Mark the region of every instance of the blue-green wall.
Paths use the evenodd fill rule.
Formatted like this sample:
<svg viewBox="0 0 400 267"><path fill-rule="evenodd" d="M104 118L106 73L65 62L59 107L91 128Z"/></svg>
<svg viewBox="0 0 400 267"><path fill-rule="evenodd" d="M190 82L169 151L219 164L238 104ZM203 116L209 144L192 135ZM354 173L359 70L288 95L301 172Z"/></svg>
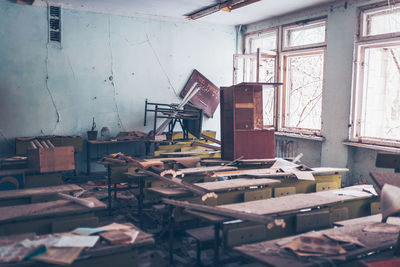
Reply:
<svg viewBox="0 0 400 267"><path fill-rule="evenodd" d="M26 6L0 1L0 155L12 154L14 138L18 136L31 136L43 134L83 134L90 129L92 117L94 116L99 130L104 126L109 126L113 135L123 130L148 130L152 127L143 128L144 102L146 98L154 102L177 103L181 100L177 96L195 67L218 86L224 86L232 84L232 56L235 50L235 27L213 25L193 22L167 21L143 18L126 17L62 9L62 43L61 48L47 42L47 8ZM212 119L206 120L204 128L219 130L219 108Z"/></svg>

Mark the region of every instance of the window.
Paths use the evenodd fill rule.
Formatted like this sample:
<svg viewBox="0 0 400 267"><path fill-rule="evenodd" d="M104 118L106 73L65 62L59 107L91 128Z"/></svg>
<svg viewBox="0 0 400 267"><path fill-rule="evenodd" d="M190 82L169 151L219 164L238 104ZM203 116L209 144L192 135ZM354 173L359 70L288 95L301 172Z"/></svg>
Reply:
<svg viewBox="0 0 400 267"><path fill-rule="evenodd" d="M312 45L321 44L325 44L325 32L326 30L325 21L320 21L320 22L305 24L302 26L289 26L284 28L284 48L295 47L302 47Z"/></svg>
<svg viewBox="0 0 400 267"><path fill-rule="evenodd" d="M314 134L321 134L322 98L323 91L325 50L324 49L326 37L326 22L323 20L297 25L283 27L282 77L284 83L281 97L281 113L280 130L300 132Z"/></svg>
<svg viewBox="0 0 400 267"><path fill-rule="evenodd" d="M245 55L235 55L234 70L234 83L257 81L257 76L259 82L268 82L283 81L284 85L279 93L274 90L264 90L263 94L264 114L264 126L274 126L277 130L315 134L320 134L321 127L322 98L324 75L324 66L326 38L326 21L322 19L302 22L291 25L245 34L244 39ZM257 50L260 49L259 66L257 66ZM277 64L282 65L279 70Z"/></svg>
<svg viewBox="0 0 400 267"><path fill-rule="evenodd" d="M286 101L282 107L284 116L282 123L285 128L290 129L301 129L311 131L319 131L321 128L321 121L322 99L324 60L324 51L315 51L317 52L293 54L284 56L284 88L283 99Z"/></svg>
<svg viewBox="0 0 400 267"><path fill-rule="evenodd" d="M397 37L400 32L400 10L397 6L360 10L359 16L360 22L360 27L355 46L356 52L356 57L354 69L354 74L352 112L350 135L350 140L354 141L395 146L400 146L400 39Z"/></svg>

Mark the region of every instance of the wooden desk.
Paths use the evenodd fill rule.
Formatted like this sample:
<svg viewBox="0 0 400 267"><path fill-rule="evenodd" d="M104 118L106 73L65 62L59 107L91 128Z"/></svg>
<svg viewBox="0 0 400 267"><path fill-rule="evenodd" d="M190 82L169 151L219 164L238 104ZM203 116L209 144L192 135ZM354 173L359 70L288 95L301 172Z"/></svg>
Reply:
<svg viewBox="0 0 400 267"><path fill-rule="evenodd" d="M7 206L11 206L15 205L26 204L48 200L50 196L54 195L57 193L63 193L79 191L84 190L80 186L73 184L67 184L65 185L43 187L24 189L12 190L0 191L0 207Z"/></svg>
<svg viewBox="0 0 400 267"><path fill-rule="evenodd" d="M94 247L85 249L81 253L79 257L69 266L74 267L96 266L100 267L119 266L127 267L134 266L138 266L138 259L137 250L140 248L153 245L154 241L153 235L145 233L138 228L135 229L139 231L139 234L133 244L125 245L114 245L103 242L99 240ZM51 266L61 266L59 265L48 264L37 261L29 260L18 263L0 264L0 266L5 267L14 266L18 267ZM0 237L0 243L3 239L7 239L6 235L5 237Z"/></svg>
<svg viewBox="0 0 400 267"><path fill-rule="evenodd" d="M358 238L358 240L366 246L365 248L359 247L349 251L345 254L337 256L315 257L298 257L277 245L277 243L282 244L289 242L302 235L299 235L246 245L235 247L234 249L247 257L269 266L324 266L339 265L339 264L351 261L358 260L361 255L365 256L372 251L382 251L396 244L397 238L397 234L389 233L382 233L366 232L362 230L367 226L375 222L363 222L365 223L352 224L337 228L320 231L320 233L335 234L346 234Z"/></svg>
<svg viewBox="0 0 400 267"><path fill-rule="evenodd" d="M216 206L223 208L238 211L267 216L271 216L284 219L287 227L283 228L276 227L268 230L262 225L254 223L244 222L229 223L223 225L224 239L225 246L229 247L237 245L241 242L246 242L250 243L262 240L277 238L315 229L327 228L331 227L333 222L338 221L342 213L346 214L345 218L355 218L370 215L370 203L377 198L373 195L365 192L363 196L341 195L337 193L344 193L357 187L350 187L342 189L304 194L299 194L267 199L231 204ZM206 213L197 212L196 216L204 220L211 221ZM232 218L226 218L226 221L232 221Z"/></svg>
<svg viewBox="0 0 400 267"><path fill-rule="evenodd" d="M87 199L95 203L95 208L88 208L78 204L65 200L60 200L41 203L4 207L0 207L0 235L6 235L30 232L34 232L38 234L45 234L49 233L69 231L79 226L97 226L98 220L97 216L95 216L95 212L105 210L106 205L100 201L94 198Z"/></svg>

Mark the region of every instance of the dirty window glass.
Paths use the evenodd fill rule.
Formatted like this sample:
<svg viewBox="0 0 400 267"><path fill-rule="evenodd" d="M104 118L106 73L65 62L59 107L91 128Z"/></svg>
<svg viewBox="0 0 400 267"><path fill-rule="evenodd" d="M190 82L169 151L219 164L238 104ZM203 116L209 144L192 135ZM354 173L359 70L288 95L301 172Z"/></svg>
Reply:
<svg viewBox="0 0 400 267"><path fill-rule="evenodd" d="M319 23L307 24L302 26L288 27L284 29L284 47L294 47L311 45L325 42L325 35L326 27L325 22L317 22Z"/></svg>
<svg viewBox="0 0 400 267"><path fill-rule="evenodd" d="M285 108L285 123L284 127L291 128L297 128L315 130L321 130L322 95L324 70L324 55L323 51L310 54L304 54L285 56L285 65L286 69L285 73L286 77L285 88L286 101Z"/></svg>
<svg viewBox="0 0 400 267"><path fill-rule="evenodd" d="M257 49L260 48L260 52L263 53L270 51L275 51L277 48L277 34L276 30L271 32L259 33L253 34L246 36L246 53L257 53Z"/></svg>
<svg viewBox="0 0 400 267"><path fill-rule="evenodd" d="M375 47L368 47L364 49L363 57L364 63L364 80L362 106L364 107L361 114L361 137L367 137L387 139L399 139L400 135L400 49L400 45L395 46Z"/></svg>
<svg viewBox="0 0 400 267"><path fill-rule="evenodd" d="M363 36L371 36L391 33L400 32L400 7L392 7L394 8L389 8L366 12L363 15Z"/></svg>

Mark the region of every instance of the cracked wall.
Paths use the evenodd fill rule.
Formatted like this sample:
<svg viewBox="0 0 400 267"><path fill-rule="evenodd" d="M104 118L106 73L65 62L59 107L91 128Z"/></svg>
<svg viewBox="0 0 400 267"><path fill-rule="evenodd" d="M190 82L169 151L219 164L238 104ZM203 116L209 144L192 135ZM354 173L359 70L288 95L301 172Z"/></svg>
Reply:
<svg viewBox="0 0 400 267"><path fill-rule="evenodd" d="M9 155L13 153L13 138L21 136L31 136L45 134L85 134L90 128L94 116L98 130L107 125L113 136L122 130L137 130L148 131L153 126L143 127L144 109L144 102L147 97L151 102L176 103L180 101L178 95L189 77L193 69L197 69L218 86L224 86L232 84L232 56L235 50L235 31L234 27L212 25L195 22L179 22L101 14L62 9L62 41L61 48L47 42L47 8L26 6L0 1L0 56L0 115L0 155ZM219 108L212 119L206 119L203 128L219 131Z"/></svg>

